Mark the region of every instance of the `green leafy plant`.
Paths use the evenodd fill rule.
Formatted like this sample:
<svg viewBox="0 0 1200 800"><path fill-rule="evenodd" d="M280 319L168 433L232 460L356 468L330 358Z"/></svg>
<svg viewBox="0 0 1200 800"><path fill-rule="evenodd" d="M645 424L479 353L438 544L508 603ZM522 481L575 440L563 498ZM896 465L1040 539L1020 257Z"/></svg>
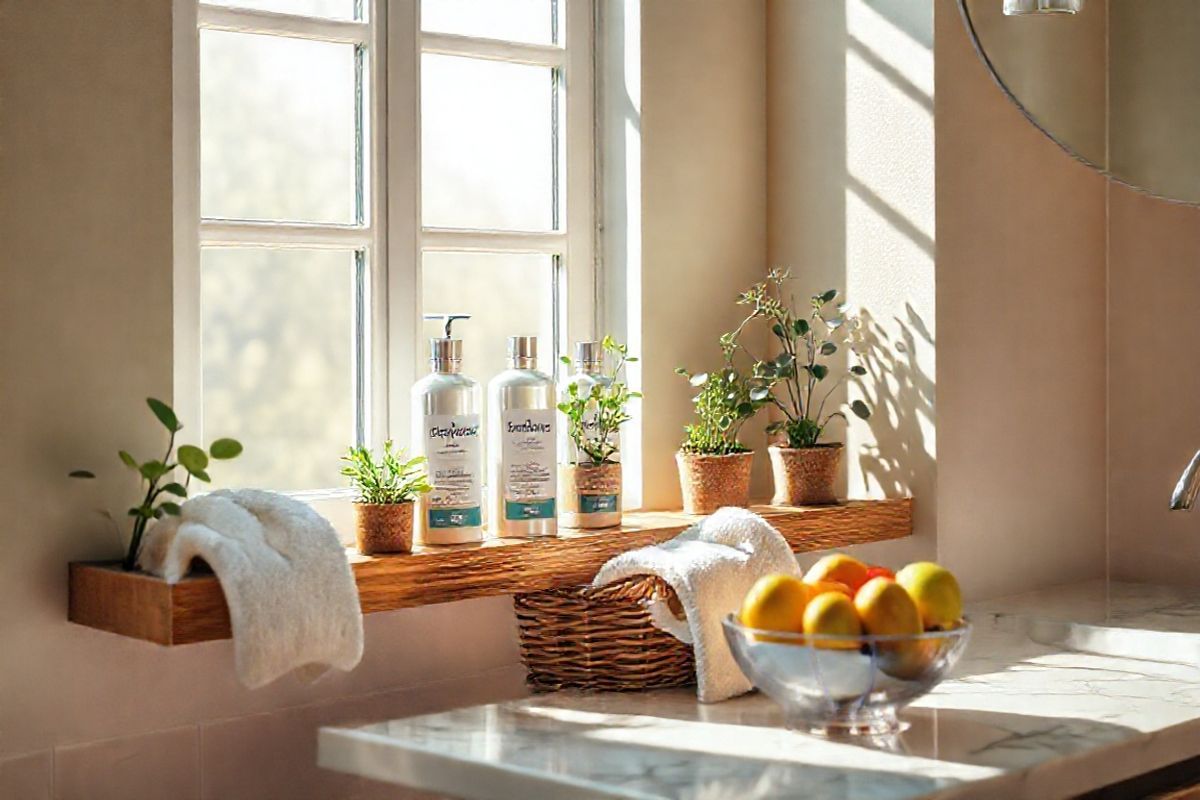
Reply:
<svg viewBox="0 0 1200 800"><path fill-rule="evenodd" d="M628 356L628 345L618 343L610 336L605 336L601 344L603 351L610 356L611 371L602 372L601 379L588 392L581 392L578 383L569 383L565 398L557 407L568 419L567 435L579 453L587 458L586 462L593 466L614 462L619 449L619 427L632 419L628 411L629 400L642 397L640 392L630 391L624 380L625 366L638 361L637 357ZM575 368L572 359L564 355L560 360L571 369Z"/></svg>
<svg viewBox="0 0 1200 800"><path fill-rule="evenodd" d="M376 460L371 451L364 447L350 447L341 460L345 463L340 474L349 478L352 486L359 494L358 502L381 505L413 502L419 495L432 491L424 466L426 460L424 455L406 459L403 449L393 450L393 441L387 440L380 458Z"/></svg>
<svg viewBox="0 0 1200 800"><path fill-rule="evenodd" d="M193 445L182 445L175 449L176 436L183 427L172 408L156 398L147 398L146 403L157 420L167 429L169 436L166 452L162 459L140 462L126 450L118 450L118 456L124 465L139 474L145 491L141 504L128 509L128 515L133 518L132 533L123 563L124 570L135 569L145 529L150 521L168 515L177 516L181 513L180 502L187 498L191 478L208 483L210 479L207 470L211 459L226 460L238 457L244 448L236 439L221 438L214 441L207 451ZM72 478L91 479L96 477L92 471L80 469L68 473ZM183 484L169 478L178 466L187 471Z"/></svg>
<svg viewBox="0 0 1200 800"><path fill-rule="evenodd" d="M860 377L868 372L865 367L855 363L835 381L825 383L831 371L826 361L837 354L841 345L857 355L862 342L862 319L847 313L846 305L833 306L839 294L834 288L810 297L806 314L796 310L794 299L785 302L783 287L789 273L777 269L771 271L767 280L753 286L739 297L738 304L752 307L750 314L722 343L745 351L740 335L751 321L760 320L768 325L780 351L771 359L755 359L752 372L750 395L755 401L772 404L782 412L784 419L773 422L767 427L767 434L783 434L790 448L816 447L826 427L834 417L846 418L842 409L824 411L830 396L850 376ZM862 399L854 399L847 407L862 420L870 417L870 409Z"/></svg>
<svg viewBox="0 0 1200 800"><path fill-rule="evenodd" d="M701 455L724 455L747 452L751 450L738 440L740 429L763 405L763 401L752 396L751 376L735 366L734 359L738 348L733 334L726 334L720 337L724 363L720 370L695 374L682 367L676 369L676 373L682 375L699 391L693 399L695 422L685 426L685 440L681 446L682 452Z"/></svg>

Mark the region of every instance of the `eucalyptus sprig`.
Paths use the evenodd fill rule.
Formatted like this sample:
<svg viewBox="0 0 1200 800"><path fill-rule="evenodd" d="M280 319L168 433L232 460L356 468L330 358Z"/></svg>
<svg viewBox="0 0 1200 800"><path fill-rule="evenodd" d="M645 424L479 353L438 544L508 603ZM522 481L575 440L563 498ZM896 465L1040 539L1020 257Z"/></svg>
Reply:
<svg viewBox="0 0 1200 800"><path fill-rule="evenodd" d="M225 460L237 457L243 450L241 443L231 438L221 438L214 441L207 452L195 445L182 445L175 449L176 436L183 427L172 408L156 398L147 398L146 403L158 421L167 429L169 436L166 452L161 460L154 459L139 463L137 459L125 450L118 451L118 456L125 466L139 473L145 492L142 503L129 509L127 514L134 519L132 533L123 563L124 570L131 570L135 568L146 526L151 519L159 519L166 515L177 516L181 513L180 501L187 498L191 478L208 483L210 479L207 471L210 459ZM177 467L182 467L187 473L183 484L167 479ZM72 478L91 479L96 477L92 471L81 469L68 473Z"/></svg>
<svg viewBox="0 0 1200 800"><path fill-rule="evenodd" d="M345 463L341 470L342 475L349 478L352 486L359 494L358 502L369 504L396 504L414 501L420 495L432 490L424 467L426 459L423 455L407 459L402 449L394 450L392 440L386 440L380 459L376 460L371 451L364 447L350 447L341 460Z"/></svg>
<svg viewBox="0 0 1200 800"><path fill-rule="evenodd" d="M767 280L753 286L739 297L738 304L751 306L751 313L723 343L749 353L741 342L741 333L752 320L761 320L767 323L781 350L771 359L754 359L751 396L756 401L773 404L783 413L784 419L768 424L767 434L784 433L790 448L815 447L829 422L835 417L846 418L840 409L825 414L825 408L830 396L849 376L860 377L868 373L864 366L854 364L832 384L822 385L831 372L824 360L835 355L842 344L857 354L862 341L861 319L848 313L845 305L830 308L838 296L837 290L831 289L809 298L807 314L796 311L794 299L785 303L783 285L790 275L786 271L775 269L770 272ZM854 399L848 406L858 418L869 419L870 409L862 399Z"/></svg>
<svg viewBox="0 0 1200 800"><path fill-rule="evenodd" d="M565 399L556 406L568 419L567 435L578 451L588 458L592 467L614 462L619 450L619 428L632 419L628 411L629 400L643 397L640 392L630 391L624 380L625 366L639 360L628 355L628 345L618 343L610 336L606 335L601 342L602 351L610 356L610 362L614 365L610 371L602 371L599 382L586 391L581 391L577 382L568 383ZM575 369L570 356L562 356L560 360L569 368Z"/></svg>
<svg viewBox="0 0 1200 800"><path fill-rule="evenodd" d="M726 337L722 337L722 345L725 356L724 366L718 371L694 374L681 367L676 369L676 373L682 375L699 391L693 399L695 422L685 426L685 441L681 446L682 452L701 455L724 455L747 452L751 449L741 443L738 438L741 427L756 413L763 403L751 396L750 376L733 365L733 349L725 347Z"/></svg>

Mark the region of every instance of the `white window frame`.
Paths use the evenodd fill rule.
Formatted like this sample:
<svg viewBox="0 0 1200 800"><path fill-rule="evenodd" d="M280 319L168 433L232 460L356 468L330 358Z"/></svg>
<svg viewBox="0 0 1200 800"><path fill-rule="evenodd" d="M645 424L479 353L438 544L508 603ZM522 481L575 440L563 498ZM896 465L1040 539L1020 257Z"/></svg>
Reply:
<svg viewBox="0 0 1200 800"><path fill-rule="evenodd" d="M363 441L377 447L388 437L407 444L411 428L410 387L424 370L426 343L422 341L421 258L423 252L539 253L555 256L558 312L553 351L565 354L569 342L595 338L599 290L595 259L594 108L594 0L557 0L564 32L558 45L543 45L420 31L420 0L368 0L368 21L341 21L203 4L200 0L174 0L174 304L175 327L174 406L201 438L204 434L201 410L200 247L220 245L354 249L367 253L366 290L359 320L366 347L355 379L365 414L358 421ZM364 180L370 208L361 225L202 220L200 214L200 115L199 32L202 27L247 33L276 34L364 46L369 119L364 128ZM560 114L565 152L556 166L565 213L554 230L532 232L431 228L421 225L421 170L420 68L422 51L560 69ZM311 499L343 497L347 490L292 492ZM551 352L543 353L543 368L549 368Z"/></svg>

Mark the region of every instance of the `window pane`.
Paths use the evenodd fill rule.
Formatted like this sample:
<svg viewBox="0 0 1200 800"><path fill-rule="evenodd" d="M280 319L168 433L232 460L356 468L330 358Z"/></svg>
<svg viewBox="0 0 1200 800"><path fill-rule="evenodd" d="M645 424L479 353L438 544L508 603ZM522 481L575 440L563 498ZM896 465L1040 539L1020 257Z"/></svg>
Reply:
<svg viewBox="0 0 1200 800"><path fill-rule="evenodd" d="M355 14L356 0L202 0L205 4L311 16L345 20L360 19Z"/></svg>
<svg viewBox="0 0 1200 800"><path fill-rule="evenodd" d="M553 257L535 254L454 253L430 252L423 255L423 313L470 314L472 318L454 323L455 337L464 340L463 372L485 385L496 374L506 368L507 338L513 335L535 335L539 337L539 367L550 374L554 372L556 359L553 337ZM426 321L424 325L423 358L427 355L427 339L444 336L444 323Z"/></svg>
<svg viewBox="0 0 1200 800"><path fill-rule="evenodd" d="M421 8L422 30L541 44L555 43L553 27L554 0L423 0Z"/></svg>
<svg viewBox="0 0 1200 800"><path fill-rule="evenodd" d="M250 248L242 249L204 249L201 261L201 305L203 385L202 416L206 442L223 435L240 439L246 450L238 459L214 464L211 473L215 486L252 486L273 489L311 489L341 487L338 457L355 440L354 361L354 254L350 252Z"/></svg>
<svg viewBox="0 0 1200 800"><path fill-rule="evenodd" d="M356 219L356 177L355 46L269 36L202 30L201 39L201 213L206 217L353 223Z"/></svg>
<svg viewBox="0 0 1200 800"><path fill-rule="evenodd" d="M553 226L552 76L549 68L428 54L422 58L422 185L423 223L428 226L528 230L550 230Z"/></svg>

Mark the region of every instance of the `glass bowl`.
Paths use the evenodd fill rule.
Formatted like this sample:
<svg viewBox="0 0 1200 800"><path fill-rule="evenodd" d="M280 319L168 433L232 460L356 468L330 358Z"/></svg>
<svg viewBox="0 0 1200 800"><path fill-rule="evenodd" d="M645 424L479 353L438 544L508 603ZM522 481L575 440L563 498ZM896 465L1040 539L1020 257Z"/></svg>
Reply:
<svg viewBox="0 0 1200 800"><path fill-rule="evenodd" d="M736 662L752 684L782 706L788 728L812 733L880 735L899 731L898 709L931 691L946 675L965 650L972 627L966 619L953 630L894 636L855 636L811 635L758 630L743 626L732 613L723 620L725 636Z"/></svg>

